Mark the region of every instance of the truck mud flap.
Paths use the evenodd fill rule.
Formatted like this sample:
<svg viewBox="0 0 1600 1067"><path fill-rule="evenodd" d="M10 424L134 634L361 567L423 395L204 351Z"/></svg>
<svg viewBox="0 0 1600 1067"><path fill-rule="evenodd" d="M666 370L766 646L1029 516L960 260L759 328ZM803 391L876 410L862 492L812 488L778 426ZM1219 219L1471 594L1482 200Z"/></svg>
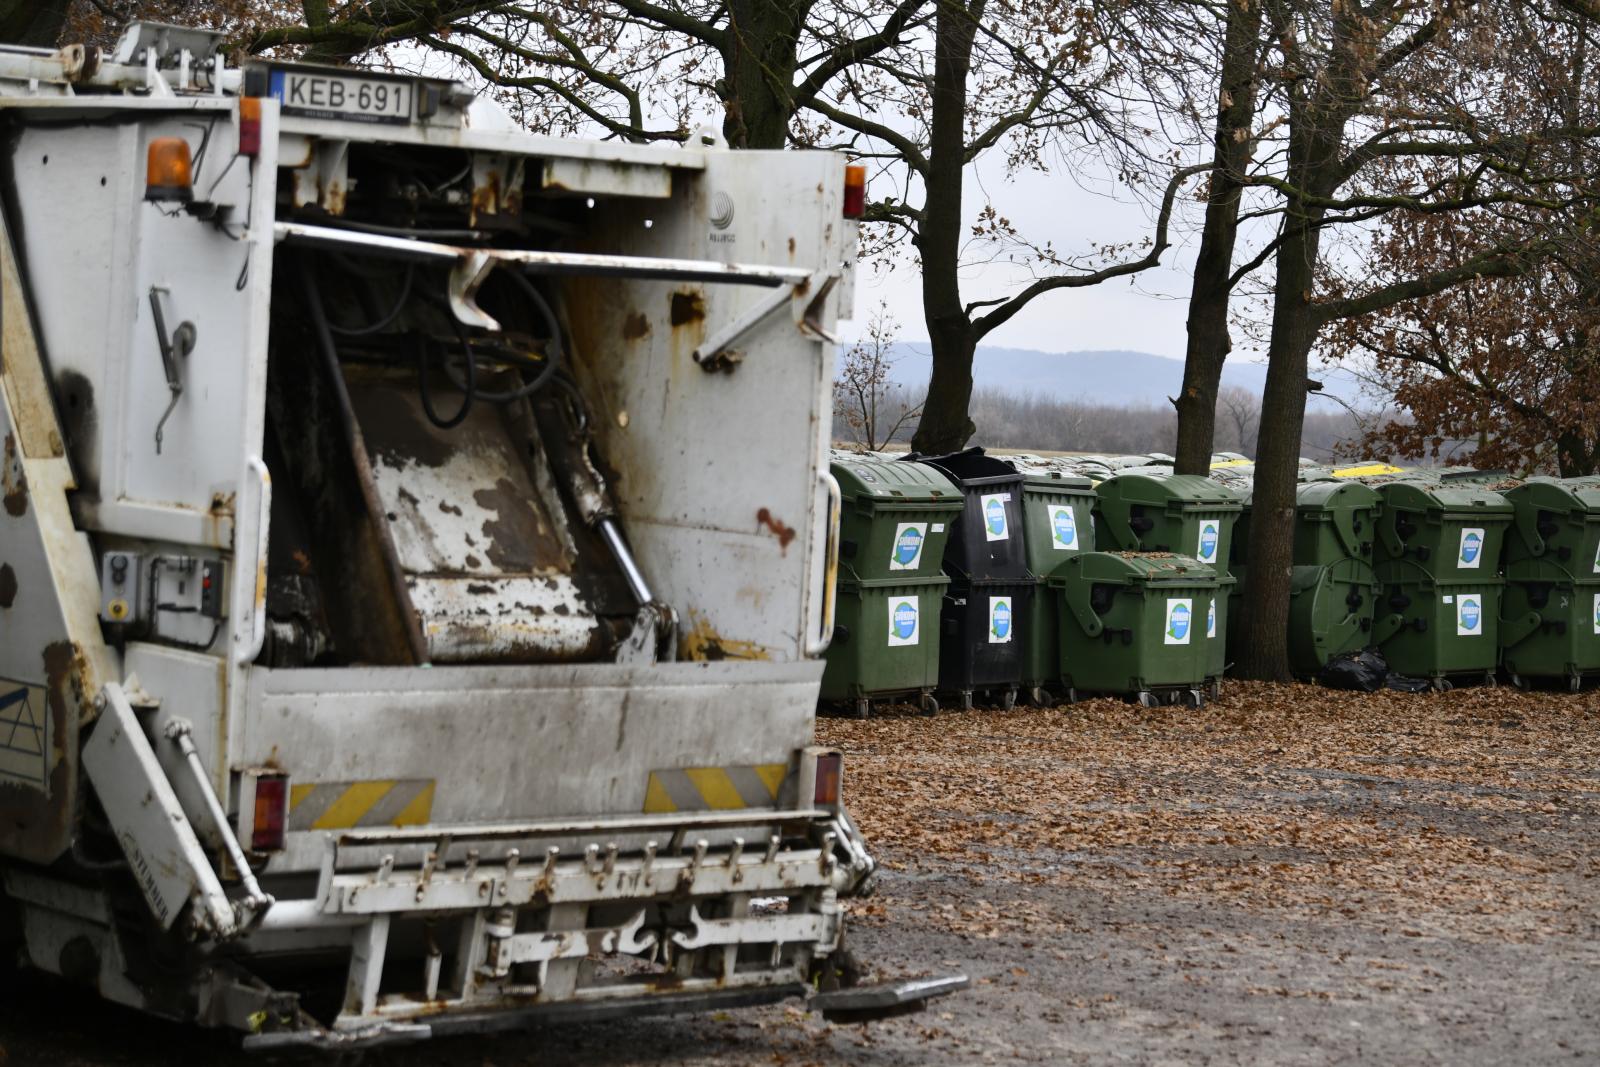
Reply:
<svg viewBox="0 0 1600 1067"><path fill-rule="evenodd" d="M815 994L807 1006L830 1022L846 1023L870 1021L918 1012L924 1009L929 1001L968 988L971 982L965 974L931 978L901 980L860 986Z"/></svg>

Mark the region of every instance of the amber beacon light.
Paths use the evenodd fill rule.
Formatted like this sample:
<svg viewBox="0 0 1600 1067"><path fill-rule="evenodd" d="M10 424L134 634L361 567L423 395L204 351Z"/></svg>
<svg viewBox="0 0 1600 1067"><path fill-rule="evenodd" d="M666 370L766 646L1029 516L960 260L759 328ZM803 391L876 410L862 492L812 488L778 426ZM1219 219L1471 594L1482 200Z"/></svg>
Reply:
<svg viewBox="0 0 1600 1067"><path fill-rule="evenodd" d="M178 137L162 137L151 140L147 152L147 179L145 199L151 201L189 203L192 199L192 161L187 141Z"/></svg>

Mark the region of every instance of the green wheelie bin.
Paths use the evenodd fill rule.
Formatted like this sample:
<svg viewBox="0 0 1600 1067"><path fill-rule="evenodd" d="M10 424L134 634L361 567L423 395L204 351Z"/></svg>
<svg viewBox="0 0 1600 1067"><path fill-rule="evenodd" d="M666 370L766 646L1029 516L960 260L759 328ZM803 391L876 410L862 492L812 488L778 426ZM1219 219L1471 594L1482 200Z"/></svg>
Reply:
<svg viewBox="0 0 1600 1067"><path fill-rule="evenodd" d="M1501 637L1503 666L1513 684L1523 687L1534 681L1561 682L1574 691L1600 672L1600 478L1564 479L1534 478L1504 493L1515 512L1506 543L1505 602Z"/></svg>
<svg viewBox="0 0 1600 1067"><path fill-rule="evenodd" d="M945 546L963 507L963 493L939 469L917 462L872 462L853 459L833 462L830 469L841 489L840 540L840 568L857 580L928 578L940 575Z"/></svg>
<svg viewBox="0 0 1600 1067"><path fill-rule="evenodd" d="M873 699L903 698L915 701L930 715L939 709L934 693L939 681L941 611L950 579L940 575L932 577L865 579L843 577L839 580L833 638L826 653L821 690L822 701L849 705L860 718L868 717Z"/></svg>
<svg viewBox="0 0 1600 1067"><path fill-rule="evenodd" d="M1145 707L1181 700L1199 707L1211 662L1204 627L1219 588L1214 569L1193 559L1165 553L1095 552L1078 553L1053 570L1046 585L1060 601L1060 657L1062 682L1080 692L1118 694L1136 697Z"/></svg>
<svg viewBox="0 0 1600 1067"><path fill-rule="evenodd" d="M1410 561L1441 582L1472 581L1498 578L1505 534L1513 519L1513 507L1500 493L1470 484L1447 485L1441 482L1395 481L1377 487L1383 505L1377 524L1375 563Z"/></svg>
<svg viewBox="0 0 1600 1067"><path fill-rule="evenodd" d="M1363 650L1372 642L1372 631L1378 588L1373 567L1363 559L1344 558L1325 565L1294 566L1291 581L1288 646L1291 669L1298 678L1314 678L1334 655Z"/></svg>
<svg viewBox="0 0 1600 1067"><path fill-rule="evenodd" d="M1239 494L1206 477L1177 475L1161 478L1138 474L1121 474L1097 485L1096 542L1098 548L1148 552L1170 552L1187 556L1214 569L1216 577L1231 587L1229 567L1234 526L1243 511ZM1208 619L1207 629L1216 633L1204 641L1210 657L1207 677L1214 694L1219 691L1226 664L1226 621L1228 602L1226 591L1217 598L1215 619Z"/></svg>
<svg viewBox="0 0 1600 1067"><path fill-rule="evenodd" d="M1600 577L1600 478L1563 479L1532 478L1505 492L1504 497L1513 509L1513 520L1506 539L1505 560L1508 565L1525 560L1543 560L1562 568L1577 578Z"/></svg>
<svg viewBox="0 0 1600 1067"><path fill-rule="evenodd" d="M1404 558L1382 561L1375 569L1380 591L1373 624L1373 641L1396 673L1429 679L1437 689L1448 689L1458 680L1494 682L1499 661L1500 623L1503 580L1494 570L1485 570L1480 577L1465 580L1439 578L1422 563Z"/></svg>
<svg viewBox="0 0 1600 1067"><path fill-rule="evenodd" d="M1600 575L1577 576L1552 561L1523 559L1507 565L1500 639L1502 665L1513 685L1525 689L1533 681L1564 683L1569 690L1577 692L1586 680L1600 674Z"/></svg>
<svg viewBox="0 0 1600 1067"><path fill-rule="evenodd" d="M1089 479L1052 471L1025 471L1023 486L1023 518L1028 567L1041 585L1061 563L1076 553L1094 550L1093 510L1096 498L1093 484ZM1071 701L1076 695L1060 681L1059 600L1041 587L1029 602L1027 625L1021 627L1022 653L1021 691L1034 705L1047 706L1059 695Z"/></svg>

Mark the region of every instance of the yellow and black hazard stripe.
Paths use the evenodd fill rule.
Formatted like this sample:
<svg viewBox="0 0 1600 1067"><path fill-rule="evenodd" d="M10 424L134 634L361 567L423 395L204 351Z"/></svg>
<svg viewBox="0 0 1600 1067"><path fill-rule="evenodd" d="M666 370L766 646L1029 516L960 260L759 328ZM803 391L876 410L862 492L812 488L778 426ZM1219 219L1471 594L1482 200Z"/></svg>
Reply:
<svg viewBox="0 0 1600 1067"><path fill-rule="evenodd" d="M403 826L426 824L430 821L435 788L434 779L392 779L377 780L292 784L290 792L288 830L295 831L345 829L357 827Z"/></svg>
<svg viewBox="0 0 1600 1067"><path fill-rule="evenodd" d="M776 806L790 772L787 762L749 766L707 767L657 770L650 773L643 809L644 813L667 813L683 811L734 810Z"/></svg>

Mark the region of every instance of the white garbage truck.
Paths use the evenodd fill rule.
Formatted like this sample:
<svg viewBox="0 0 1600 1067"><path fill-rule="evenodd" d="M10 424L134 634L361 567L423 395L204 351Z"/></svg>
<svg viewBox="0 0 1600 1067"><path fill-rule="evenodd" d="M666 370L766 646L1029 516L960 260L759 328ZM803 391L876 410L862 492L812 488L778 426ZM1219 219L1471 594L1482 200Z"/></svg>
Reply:
<svg viewBox="0 0 1600 1067"><path fill-rule="evenodd" d="M0 262L4 366L0 378L0 919L22 963L154 1014L242 1031L246 1047L353 1047L556 1019L736 1006L804 994L841 968L843 899L870 882L874 867L841 802L841 754L814 745L814 707L831 623L838 498L826 468L834 321L848 313L863 174L828 152L731 152L708 130L672 148L531 136L456 82L272 61L229 68L217 33L143 23L111 49L0 47ZM960 983L953 980L830 993L840 1013L903 1010Z"/></svg>

